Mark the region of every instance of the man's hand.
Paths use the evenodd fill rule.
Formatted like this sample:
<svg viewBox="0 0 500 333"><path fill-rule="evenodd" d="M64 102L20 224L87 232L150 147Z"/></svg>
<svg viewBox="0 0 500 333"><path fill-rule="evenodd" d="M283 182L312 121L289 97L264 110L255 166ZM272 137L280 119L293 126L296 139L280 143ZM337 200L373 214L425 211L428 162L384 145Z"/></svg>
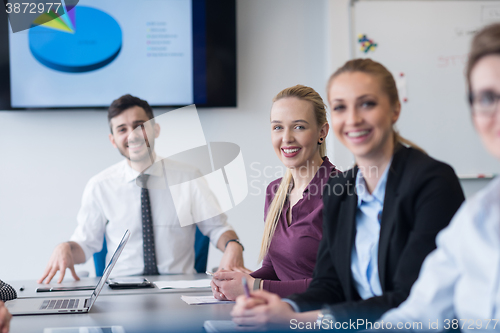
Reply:
<svg viewBox="0 0 500 333"><path fill-rule="evenodd" d="M223 300L235 300L237 296L244 294L244 290L242 282L242 278L245 277L250 290L252 290L253 285L255 279L248 274L237 271L217 271L214 275L213 279L211 283L213 295L216 299Z"/></svg>
<svg viewBox="0 0 500 333"><path fill-rule="evenodd" d="M75 249L77 252L81 251L81 255L84 256L83 251L77 243L73 242L65 242L58 245L53 252L45 271L44 270L43 276L36 283L42 283L46 279L45 283L49 284L52 279L59 270L61 272L59 278L58 283L62 282L65 276L66 268L69 268L75 280L80 280L75 271L74 266L75 264L74 255ZM75 262L80 263L82 262Z"/></svg>
<svg viewBox="0 0 500 333"><path fill-rule="evenodd" d="M4 302L0 301L0 333L9 333L10 321L12 317L12 316L8 311L4 304Z"/></svg>
<svg viewBox="0 0 500 333"><path fill-rule="evenodd" d="M233 230L228 230L222 234L219 238L217 242L217 248L224 252L224 253L219 266L219 271L224 270L234 270L239 271L245 273L251 273L251 271L244 267L243 257L242 253L244 248L239 244L233 241L228 242L239 238Z"/></svg>
<svg viewBox="0 0 500 333"><path fill-rule="evenodd" d="M296 317L296 314L288 303L282 301L278 295L262 290L251 292L251 297L247 298L245 295L237 296L236 303L231 313L234 322L239 325L243 326L247 329L259 330L268 328L269 326L280 325L278 326L288 325L291 319Z"/></svg>
<svg viewBox="0 0 500 333"><path fill-rule="evenodd" d="M230 270L228 271L234 270L242 272L247 274L252 272L252 271L244 267L243 254L243 249L241 245L235 242L229 242L226 247L222 258L219 267L218 271L225 270Z"/></svg>

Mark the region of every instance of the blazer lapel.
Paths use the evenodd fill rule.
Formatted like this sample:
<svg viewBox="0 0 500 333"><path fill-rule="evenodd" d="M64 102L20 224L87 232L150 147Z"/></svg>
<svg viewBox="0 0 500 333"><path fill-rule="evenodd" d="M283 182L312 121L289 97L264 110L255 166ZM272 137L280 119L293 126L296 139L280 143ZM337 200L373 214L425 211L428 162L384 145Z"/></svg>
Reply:
<svg viewBox="0 0 500 333"><path fill-rule="evenodd" d="M398 186L400 183L401 176L404 170L406 157L408 153L408 149L404 147L400 147L393 156L393 159L389 171L386 186L382 216L381 221L378 257L378 263L379 277L382 289L384 292L386 289L386 267L390 240L396 220L397 208L396 202L398 195Z"/></svg>
<svg viewBox="0 0 500 333"><path fill-rule="evenodd" d="M351 253L356 231L356 225L355 220L357 205L357 196L354 191L355 187L355 174L353 178L347 176L347 180L345 198L341 203L339 210L339 224L337 236L337 240L339 244L336 248L339 253L335 254L339 257L339 266L338 272L341 282L344 286L345 295L347 300L353 299L352 291L353 289L351 267ZM354 172L357 173L357 168Z"/></svg>

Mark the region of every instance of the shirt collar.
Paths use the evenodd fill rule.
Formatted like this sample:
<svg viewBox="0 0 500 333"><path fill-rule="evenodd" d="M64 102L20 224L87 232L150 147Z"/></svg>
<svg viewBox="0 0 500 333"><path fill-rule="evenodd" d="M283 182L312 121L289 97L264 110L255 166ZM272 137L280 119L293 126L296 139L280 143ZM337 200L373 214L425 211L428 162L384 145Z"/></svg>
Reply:
<svg viewBox="0 0 500 333"><path fill-rule="evenodd" d="M163 175L162 169L163 169L162 163L160 163L163 158L158 155L156 155L155 163L147 169L146 169L144 173L147 174L160 177ZM132 168L129 164L127 160L124 160L125 168L124 175L125 173L125 182L130 182L135 181L140 174L139 172Z"/></svg>
<svg viewBox="0 0 500 333"><path fill-rule="evenodd" d="M387 166L378 182L374 191L370 194L366 188L366 182L362 174L361 170L359 170L356 176L356 191L358 198L358 206L360 206L362 202L370 202L374 200L374 199L383 204L385 195L385 190L388 176L388 172L390 168L392 161L392 157L391 160Z"/></svg>

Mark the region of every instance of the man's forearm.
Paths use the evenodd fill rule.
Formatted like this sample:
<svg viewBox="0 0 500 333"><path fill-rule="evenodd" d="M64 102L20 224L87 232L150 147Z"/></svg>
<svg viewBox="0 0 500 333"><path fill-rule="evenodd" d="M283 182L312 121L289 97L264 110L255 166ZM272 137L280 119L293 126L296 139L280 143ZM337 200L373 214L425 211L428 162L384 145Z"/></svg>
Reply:
<svg viewBox="0 0 500 333"><path fill-rule="evenodd" d="M228 230L221 235L217 243L217 248L224 252L225 250L226 245L228 241L234 239L238 239L238 237L236 233L232 230ZM236 243L234 244L238 246L242 246ZM233 243L235 242L231 242L230 244Z"/></svg>
<svg viewBox="0 0 500 333"><path fill-rule="evenodd" d="M84 251L83 250L79 244L73 241L69 241L66 243L68 243L71 249L74 264L80 264L85 263L86 260Z"/></svg>

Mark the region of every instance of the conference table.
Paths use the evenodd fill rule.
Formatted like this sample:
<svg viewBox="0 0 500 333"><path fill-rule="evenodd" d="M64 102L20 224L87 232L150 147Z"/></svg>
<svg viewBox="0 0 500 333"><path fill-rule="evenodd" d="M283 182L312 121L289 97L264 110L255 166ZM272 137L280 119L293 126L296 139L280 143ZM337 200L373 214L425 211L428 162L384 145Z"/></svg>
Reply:
<svg viewBox="0 0 500 333"><path fill-rule="evenodd" d="M15 333L42 333L45 328L92 326L123 326L126 333L145 332L204 332L203 326L204 320L229 320L233 304L217 304L189 305L181 299L181 295L193 296L212 295L210 288L168 289L149 288L145 289L128 289L114 290L105 285L89 313L73 314L61 314L18 316L13 317L10 332ZM78 286L96 285L100 278L83 278L79 281L69 281L59 284L39 285L34 281L7 281L16 289L19 298L47 297L58 298L78 296L83 297L92 295L92 291L82 291L39 293L35 292L37 287ZM176 275L144 276L151 281L192 280L209 278L204 274L192 274L190 275Z"/></svg>

